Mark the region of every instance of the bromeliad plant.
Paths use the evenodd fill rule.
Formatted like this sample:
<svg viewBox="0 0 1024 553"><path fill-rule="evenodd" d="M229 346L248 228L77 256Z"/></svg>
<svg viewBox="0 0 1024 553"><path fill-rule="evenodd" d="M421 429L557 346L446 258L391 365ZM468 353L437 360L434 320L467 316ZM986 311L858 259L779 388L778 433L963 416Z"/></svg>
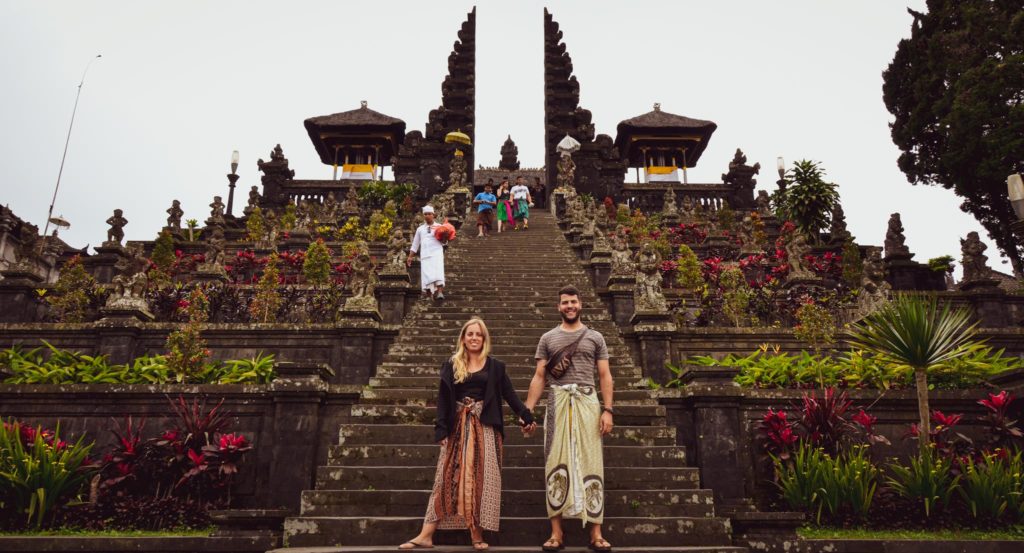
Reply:
<svg viewBox="0 0 1024 553"><path fill-rule="evenodd" d="M60 428L51 431L25 425L12 419L4 422L0 428L0 527L28 527L38 529L50 523L56 508L70 501L74 501L81 495L95 468L87 458L93 444L86 444L83 436L73 443L66 442L60 438Z"/></svg>
<svg viewBox="0 0 1024 553"><path fill-rule="evenodd" d="M974 340L977 324L971 324L968 312L964 309L951 310L948 305L939 310L935 299L926 300L909 296L898 296L895 300L870 315L855 326L851 333L851 344L895 364L908 366L913 370L916 388L921 434L919 444L922 454L927 449L929 429L928 370L933 367L965 355L982 347Z"/></svg>

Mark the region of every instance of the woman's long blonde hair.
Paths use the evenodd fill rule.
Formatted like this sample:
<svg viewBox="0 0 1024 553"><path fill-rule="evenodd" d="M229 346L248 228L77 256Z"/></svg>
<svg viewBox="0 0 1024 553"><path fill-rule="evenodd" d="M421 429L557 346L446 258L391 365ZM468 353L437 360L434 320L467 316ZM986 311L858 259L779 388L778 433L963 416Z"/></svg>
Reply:
<svg viewBox="0 0 1024 553"><path fill-rule="evenodd" d="M464 340L468 327L475 324L480 326L481 332L483 335L483 347L481 353L482 359L486 360L491 350L491 341L488 329L483 321L477 317L471 317L462 327L457 340L455 353L451 357L454 369L454 382L459 383L465 381L468 376L469 354L464 345Z"/></svg>

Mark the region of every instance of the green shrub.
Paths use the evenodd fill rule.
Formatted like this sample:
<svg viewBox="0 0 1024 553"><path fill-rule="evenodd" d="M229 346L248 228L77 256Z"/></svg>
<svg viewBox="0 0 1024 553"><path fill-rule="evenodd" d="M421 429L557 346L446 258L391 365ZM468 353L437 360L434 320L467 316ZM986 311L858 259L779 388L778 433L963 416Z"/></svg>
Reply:
<svg viewBox="0 0 1024 553"><path fill-rule="evenodd" d="M953 496L960 487L960 476L953 474L951 461L936 452L933 446L911 458L909 466L904 466L898 462L888 465L891 476L886 479L889 487L899 495L922 506L926 519L939 510L947 508Z"/></svg>
<svg viewBox="0 0 1024 553"><path fill-rule="evenodd" d="M970 457L963 468L962 484L959 492L975 519L980 519L990 523L996 523L1006 515L1010 515L1014 521L1020 520L1024 501L1024 481L1022 475L1024 468L1020 452L1008 455L1004 450L1002 455L995 453L982 453L980 462Z"/></svg>
<svg viewBox="0 0 1024 553"><path fill-rule="evenodd" d="M40 428L25 427L17 421L10 420L0 425L0 513L5 524L22 525L38 529L48 522L57 507L75 499L82 491L93 469L85 463L93 444L85 444L82 436L74 444L61 441L59 427L51 433Z"/></svg>
<svg viewBox="0 0 1024 553"><path fill-rule="evenodd" d="M80 256L76 255L67 262L61 270L58 279L50 293L45 296L46 300L56 311L60 322L71 323L79 323L85 320L87 310L97 291L97 285L95 279L85 270Z"/></svg>
<svg viewBox="0 0 1024 553"><path fill-rule="evenodd" d="M685 244L681 244L678 251L679 255L676 260L678 264L676 275L676 281L679 286L688 291L695 292L701 292L705 284L701 269L701 264L696 255L690 247Z"/></svg>
<svg viewBox="0 0 1024 553"><path fill-rule="evenodd" d="M318 286L325 284L329 281L331 270L331 253L321 238L310 244L306 251L302 269L303 275L308 283Z"/></svg>
<svg viewBox="0 0 1024 553"><path fill-rule="evenodd" d="M817 523L821 522L822 515L826 513L834 519L847 514L857 519L864 519L870 510L878 487L880 472L871 460L866 446L857 446L834 457L806 442L802 442L788 461L772 456L777 486L783 499L791 509L815 514Z"/></svg>

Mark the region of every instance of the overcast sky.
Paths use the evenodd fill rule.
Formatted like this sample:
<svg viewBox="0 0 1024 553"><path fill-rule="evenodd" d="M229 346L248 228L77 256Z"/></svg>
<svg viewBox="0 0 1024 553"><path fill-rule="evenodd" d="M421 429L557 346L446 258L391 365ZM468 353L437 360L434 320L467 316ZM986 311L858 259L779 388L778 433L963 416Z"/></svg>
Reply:
<svg viewBox="0 0 1024 553"><path fill-rule="evenodd" d="M280 142L298 178L331 178L331 168L320 163L302 125L304 118L354 109L365 99L372 109L406 120L408 130L422 130L429 110L440 104L440 87L456 32L473 3L405 1L317 2L218 1L126 2L0 0L0 69L5 85L0 92L0 150L4 155L0 200L22 217L42 225L53 190L78 82L89 59L100 53L85 82L55 210L73 223L63 236L73 246L97 245L105 238L105 220L115 207L125 209L127 239L151 239L160 230L172 199L181 199L187 218L205 219L213 194L226 195L231 150L242 152L236 204L244 205L248 187L260 183L255 161ZM523 167L543 163L543 6L548 6L561 26L581 87L581 105L593 112L598 132L614 136L617 122L649 111L657 101L669 112L717 122L718 128L689 181L718 183L737 146L762 167L759 188L774 189L776 157L819 160L840 190L851 230L861 243L881 244L890 212L902 212L909 247L919 261L948 253L959 257L959 238L981 226L958 209L959 201L949 190L910 186L898 168L881 94L882 74L913 21L905 7L924 10L925 0L634 2L556 1L479 2L477 36L477 162L495 166L506 134L517 142ZM1008 270L989 247L994 268Z"/></svg>

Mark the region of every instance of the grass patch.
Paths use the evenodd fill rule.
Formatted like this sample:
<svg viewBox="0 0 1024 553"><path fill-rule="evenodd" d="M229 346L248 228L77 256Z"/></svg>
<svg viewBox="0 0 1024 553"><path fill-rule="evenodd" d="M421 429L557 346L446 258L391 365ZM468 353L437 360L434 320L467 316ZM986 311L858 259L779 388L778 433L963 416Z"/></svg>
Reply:
<svg viewBox="0 0 1024 553"><path fill-rule="evenodd" d="M805 539L839 539L862 540L911 540L934 541L967 540L1024 540L1024 526L1016 526L1001 530L984 530L962 529L934 530L917 529L913 530L882 529L878 530L856 528L850 529L819 527L808 527L798 528L798 535Z"/></svg>
<svg viewBox="0 0 1024 553"><path fill-rule="evenodd" d="M162 530L90 530L70 528L63 528L16 532L0 532L0 537L125 537L204 537L209 535L216 529L212 526L204 528L185 528Z"/></svg>

